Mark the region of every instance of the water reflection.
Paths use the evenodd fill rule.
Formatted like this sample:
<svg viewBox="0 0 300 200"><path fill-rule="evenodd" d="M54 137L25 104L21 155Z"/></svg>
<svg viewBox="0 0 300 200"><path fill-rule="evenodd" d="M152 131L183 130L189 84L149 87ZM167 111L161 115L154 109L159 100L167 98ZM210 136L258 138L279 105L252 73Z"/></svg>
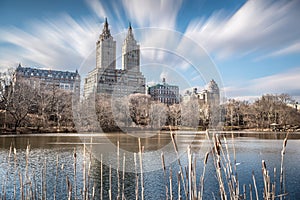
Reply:
<svg viewBox="0 0 300 200"><path fill-rule="evenodd" d="M108 200L109 182L109 172L111 166L112 194L114 200L118 194L118 184L120 188L120 195L122 195L123 179L122 181L123 157L125 152L125 164L124 195L129 199L135 199L136 175L138 176L139 190L139 196L141 190L138 148L138 138L131 135L117 133L113 135L95 134L78 137L74 135L65 135L5 137L0 137L0 178L1 176L0 187L4 186L1 195L5 191L7 199L12 199L14 195L14 184L16 188L16 199L20 199L20 173L24 187L24 195L29 195L31 188L36 199L40 199L44 196L52 200L55 192L57 199L64 199L68 198L66 179L70 180L72 187L72 198L83 199L83 187L85 181L87 189L87 195L92 198L94 189L95 199L99 199L101 190L101 163L99 157L102 153L103 163L103 198ZM143 161L145 193L145 199L165 199L165 184L169 184L169 169L172 168L173 174L173 197L177 198L177 174L179 170L169 132L165 132L141 138L141 143L144 148ZM237 154L238 170L240 183L249 185L252 181L252 169L256 175L259 192L262 196L261 160L265 159L270 172L275 167L280 169L280 153L282 146L282 140L268 140L251 137L244 137L240 134L234 141ZM174 136L178 144L181 161L183 166L187 165L186 147L191 144L197 164L198 181L203 168L203 157L211 147L204 134L192 134L184 132ZM299 140L289 140L285 158L286 180L286 186L292 200L299 196L300 187L297 183L300 176L298 165L300 158ZM213 198L212 193L218 196L218 186L215 174L213 159L209 157L205 181L205 199ZM167 179L164 178L164 174L161 168L161 159L160 155L162 151L165 153L167 166ZM28 169L26 173L26 147L29 142L31 148L29 156ZM17 155L15 160L13 150L9 158L9 149L11 142L16 147ZM74 159L74 147L76 152L76 190L75 192ZM233 153L233 145L228 134L229 152ZM119 140L120 152L118 159L116 148ZM137 165L135 166L134 152L136 154ZM43 187L48 188L44 194ZM85 152L83 142L87 148ZM25 177L27 173L29 178Z"/></svg>

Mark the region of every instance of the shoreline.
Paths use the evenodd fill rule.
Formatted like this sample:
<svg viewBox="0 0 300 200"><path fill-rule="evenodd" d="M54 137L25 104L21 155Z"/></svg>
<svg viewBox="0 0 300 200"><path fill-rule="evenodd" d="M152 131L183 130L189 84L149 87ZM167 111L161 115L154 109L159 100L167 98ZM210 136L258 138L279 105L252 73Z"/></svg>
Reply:
<svg viewBox="0 0 300 200"><path fill-rule="evenodd" d="M0 138L11 137L90 137L110 136L117 135L115 136L125 135L123 136L129 135L134 137L134 134L132 132L128 133L117 131L115 132L63 132L29 133L18 134L14 133L6 133L8 134L2 133L0 134ZM298 136L297 140L300 139L300 132L289 132L287 131L283 132L261 131L246 130L240 131L236 130L232 131L224 131L210 130L209 133L210 135L214 134L218 134L222 136L231 136L232 133L236 137L240 137L275 136L280 136L285 137L288 132L289 134L289 139L293 139L293 136ZM177 130L172 132L180 136L201 135L206 136L206 131L179 130ZM136 136L145 136L153 136L155 132L156 135L165 134L169 134L169 131L163 130L165 131L142 131L140 130L135 132Z"/></svg>

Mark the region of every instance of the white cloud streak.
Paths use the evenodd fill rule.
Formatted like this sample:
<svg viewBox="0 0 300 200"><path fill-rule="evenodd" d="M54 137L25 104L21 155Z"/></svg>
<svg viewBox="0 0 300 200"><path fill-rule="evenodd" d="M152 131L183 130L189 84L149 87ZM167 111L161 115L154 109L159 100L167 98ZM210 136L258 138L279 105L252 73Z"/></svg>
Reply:
<svg viewBox="0 0 300 200"><path fill-rule="evenodd" d="M257 0L255 1L248 1L236 12L232 15L227 15L223 12L217 12L207 19L198 19L192 20L187 29L185 34L194 39L200 44L204 46L210 53L217 55L218 58L225 58L233 56L242 56L250 54L254 52L271 53L275 51L279 51L286 46L293 46L294 42L299 42L300 26L298 19L300 18L300 1L281 1Z"/></svg>
<svg viewBox="0 0 300 200"><path fill-rule="evenodd" d="M68 70L74 70L79 67L81 62L88 57L91 52L95 47L95 43L97 36L96 22L94 20L86 18L81 21L76 21L68 15L65 14L55 19L40 20L32 21L28 30L31 30L27 32L19 28L13 27L0 30L0 43L5 44L0 47L2 53L0 56L0 66L3 67L10 62L6 61L11 58L6 56L11 54L11 49L5 47L8 45L13 46L16 51L14 61L11 63L21 62L26 64L42 66L42 67L63 69Z"/></svg>
<svg viewBox="0 0 300 200"><path fill-rule="evenodd" d="M272 57L285 55L290 54L300 54L300 40L299 42L292 44L286 47L272 53L264 57Z"/></svg>
<svg viewBox="0 0 300 200"><path fill-rule="evenodd" d="M140 27L155 27L173 29L176 27L176 21L178 12L181 7L182 0L161 0L157 1L141 0L122 0L122 3L125 10L126 15L135 23Z"/></svg>
<svg viewBox="0 0 300 200"><path fill-rule="evenodd" d="M95 43L102 28L100 24L107 16L113 34L125 31L128 21L132 22L133 27L155 27L160 29L141 31L143 34L136 36L142 47L161 47L156 50L148 50L147 55L142 51L142 62L156 62L179 69L176 73L188 79L185 72L192 74L188 60L192 63L202 61L201 55L206 56L205 51L200 54L188 45L193 43L184 36L191 38L210 52L220 58L229 58L233 56L241 56L259 52L261 54L272 56L279 56L300 52L300 25L298 21L300 17L300 1L274 1L264 0L248 1L231 16L222 11L217 12L208 18L195 19L191 21L183 35L177 34L170 34L171 30L177 30L176 23L182 4L181 0L174 1L170 0L153 1L141 0L122 0L122 5L112 4L113 9L109 9L98 0L86 0L87 4L99 19L91 18L83 18L79 20L75 20L67 14L59 16L55 19L39 20L33 21L26 31L14 27L0 30L0 43L5 45L0 45L0 67L15 64L19 62L64 70L75 70L86 58L91 57L88 65L93 66L95 58ZM239 87L224 88L229 96L248 96L249 94L258 95L268 92L276 93L285 92L298 93L300 89L298 82L300 71L297 67L297 70L249 81ZM208 74L212 79L217 72L209 72L204 70L211 70L210 58L206 58L207 63L202 62L201 73ZM205 79L200 75L198 70L190 80ZM122 44L118 42L117 47L120 51ZM174 56L171 51L182 53ZM180 56L185 56L186 60L182 61ZM121 19L125 15L129 19Z"/></svg>
<svg viewBox="0 0 300 200"><path fill-rule="evenodd" d="M109 12L107 12L107 8L105 8L103 4L99 3L101 2L97 0L86 0L86 2L90 8L96 15L97 16L101 19L104 19L106 17L110 17Z"/></svg>
<svg viewBox="0 0 300 200"><path fill-rule="evenodd" d="M287 93L295 97L300 96L300 86L299 82L300 78L300 67L298 67L279 74L272 75L248 81L245 81L243 85L238 85L225 87L224 90L227 97L234 98L239 97L237 98L246 99L252 96L256 97L267 93L278 94L283 93Z"/></svg>

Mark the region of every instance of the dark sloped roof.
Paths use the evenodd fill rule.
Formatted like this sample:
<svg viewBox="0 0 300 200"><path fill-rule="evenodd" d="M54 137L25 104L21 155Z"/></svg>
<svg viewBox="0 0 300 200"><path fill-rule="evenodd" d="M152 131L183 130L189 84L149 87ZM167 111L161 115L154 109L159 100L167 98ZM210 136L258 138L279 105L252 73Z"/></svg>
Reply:
<svg viewBox="0 0 300 200"><path fill-rule="evenodd" d="M51 70L42 69L27 67L21 67L20 64L16 70L17 73L21 73L26 76L26 75L28 76L45 77L51 77L59 79L67 79L72 77L75 78L76 76L80 77L77 70L74 72L65 71Z"/></svg>

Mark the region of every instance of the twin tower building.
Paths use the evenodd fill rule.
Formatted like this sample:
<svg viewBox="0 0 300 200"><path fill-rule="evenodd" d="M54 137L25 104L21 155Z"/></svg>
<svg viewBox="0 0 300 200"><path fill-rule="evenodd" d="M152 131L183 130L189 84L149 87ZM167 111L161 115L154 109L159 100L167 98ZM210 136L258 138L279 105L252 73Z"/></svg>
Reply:
<svg viewBox="0 0 300 200"><path fill-rule="evenodd" d="M103 30L99 37L98 41L96 43L96 67L91 71L90 71L85 79L84 86L84 95L86 99L91 95L96 93L112 95L114 97L120 97L135 93L145 93L145 79L144 75L140 72L140 47L134 37L131 25L129 24L128 31L122 47L122 68L117 70L116 65L116 42L112 36L109 29L107 19L105 19Z"/></svg>

